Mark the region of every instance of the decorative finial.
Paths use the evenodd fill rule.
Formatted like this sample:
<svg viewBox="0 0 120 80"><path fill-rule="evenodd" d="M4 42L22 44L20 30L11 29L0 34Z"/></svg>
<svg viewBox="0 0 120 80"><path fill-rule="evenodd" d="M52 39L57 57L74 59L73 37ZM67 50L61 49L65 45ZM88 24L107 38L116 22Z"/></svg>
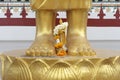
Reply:
<svg viewBox="0 0 120 80"><path fill-rule="evenodd" d="M60 17L59 24L62 24L63 22L63 21Z"/></svg>

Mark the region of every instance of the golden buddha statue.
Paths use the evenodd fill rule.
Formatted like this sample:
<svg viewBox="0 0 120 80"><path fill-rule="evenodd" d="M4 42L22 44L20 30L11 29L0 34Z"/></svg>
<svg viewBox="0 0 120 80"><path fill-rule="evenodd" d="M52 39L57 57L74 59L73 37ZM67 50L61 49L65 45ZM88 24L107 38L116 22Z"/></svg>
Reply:
<svg viewBox="0 0 120 80"><path fill-rule="evenodd" d="M91 4L91 0L32 0L31 4L32 8L36 11L36 37L34 42L31 47L27 50L26 54L30 56L24 56L26 50L17 50L6 52L4 52L1 56L0 54L0 58L2 65L2 80L119 80L120 78L119 73L120 75L120 56L118 56L120 52L120 51L102 50L96 50L97 54L98 55L94 57L88 57L90 56L95 55L95 53L91 48L87 40L86 33L88 11L90 8ZM53 31L53 26L55 26L55 20L56 14L55 16L56 11L60 11L58 10L64 10L67 12L68 24L67 38L66 41L62 40L67 43L68 52L67 54L73 56L58 57L51 57L53 58L47 57L28 57L31 56L51 56L56 55L56 51L54 46ZM81 57L76 56L76 55L87 56L89 56L87 57ZM61 36L65 36L63 33ZM73 57L74 54L75 56Z"/></svg>
<svg viewBox="0 0 120 80"><path fill-rule="evenodd" d="M66 43L68 50L68 55L74 56L78 55L83 56L90 56L95 55L95 51L91 49L91 48L87 40L86 34L86 30L87 22L88 12L91 7L91 0L31 0L31 8L36 11L36 36L35 40L31 46L26 52L27 55L32 56L51 56L56 55L55 47L54 47L53 30L52 32L54 25L55 27L55 23L56 13L58 11L66 11L67 13L67 18L69 26L68 28L67 35L67 41L66 39L67 45Z"/></svg>

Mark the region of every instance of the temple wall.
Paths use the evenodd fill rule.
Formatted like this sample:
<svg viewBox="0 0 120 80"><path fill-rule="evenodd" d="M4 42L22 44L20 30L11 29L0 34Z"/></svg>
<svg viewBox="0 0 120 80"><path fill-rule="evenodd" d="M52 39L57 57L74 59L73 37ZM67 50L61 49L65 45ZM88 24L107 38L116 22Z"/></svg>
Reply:
<svg viewBox="0 0 120 80"><path fill-rule="evenodd" d="M30 41L0 41L0 52L9 51L19 49L25 49L29 47L32 43L31 39ZM90 40L90 43L93 48L98 49L111 50L120 50L120 40Z"/></svg>
<svg viewBox="0 0 120 80"><path fill-rule="evenodd" d="M35 27L27 27L23 26L25 27L21 26L23 27L15 26L17 27L13 26L15 27L11 27L3 26L5 27L0 27L0 41L4 41L11 40L9 41L18 40L16 41L22 40L20 41L29 40L27 41L31 40L34 40L35 34ZM87 35L89 36L87 36L89 40L120 40L120 36L119 38L120 32L120 27L88 27L87 30Z"/></svg>

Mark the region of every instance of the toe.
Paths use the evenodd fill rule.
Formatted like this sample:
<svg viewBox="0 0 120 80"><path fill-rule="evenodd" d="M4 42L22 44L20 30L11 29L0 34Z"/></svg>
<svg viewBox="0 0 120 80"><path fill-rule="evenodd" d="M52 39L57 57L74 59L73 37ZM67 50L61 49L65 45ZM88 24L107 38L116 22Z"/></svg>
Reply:
<svg viewBox="0 0 120 80"><path fill-rule="evenodd" d="M38 49L37 49L35 53L35 56L40 56L40 53Z"/></svg>
<svg viewBox="0 0 120 80"><path fill-rule="evenodd" d="M47 56L45 55L46 51L44 50L40 50L40 56Z"/></svg>
<svg viewBox="0 0 120 80"><path fill-rule="evenodd" d="M31 51L31 55L29 56L35 56L35 50L33 49L31 49L30 53Z"/></svg>
<svg viewBox="0 0 120 80"><path fill-rule="evenodd" d="M48 55L48 56L55 55L55 50L53 49L54 50L49 50Z"/></svg>
<svg viewBox="0 0 120 80"><path fill-rule="evenodd" d="M83 48L80 49L79 47L78 52L80 56L84 56Z"/></svg>
<svg viewBox="0 0 120 80"><path fill-rule="evenodd" d="M26 52L27 57L28 56L30 56L30 51L28 49Z"/></svg>

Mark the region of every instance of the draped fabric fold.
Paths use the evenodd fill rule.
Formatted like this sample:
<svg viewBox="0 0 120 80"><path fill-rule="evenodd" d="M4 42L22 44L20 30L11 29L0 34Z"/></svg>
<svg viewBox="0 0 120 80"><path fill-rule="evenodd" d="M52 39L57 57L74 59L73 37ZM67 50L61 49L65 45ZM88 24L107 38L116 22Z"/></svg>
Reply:
<svg viewBox="0 0 120 80"><path fill-rule="evenodd" d="M65 10L78 9L84 8L85 9L89 9L91 6L91 2L93 1L89 0L31 0L31 6L33 10L43 9L50 10Z"/></svg>

